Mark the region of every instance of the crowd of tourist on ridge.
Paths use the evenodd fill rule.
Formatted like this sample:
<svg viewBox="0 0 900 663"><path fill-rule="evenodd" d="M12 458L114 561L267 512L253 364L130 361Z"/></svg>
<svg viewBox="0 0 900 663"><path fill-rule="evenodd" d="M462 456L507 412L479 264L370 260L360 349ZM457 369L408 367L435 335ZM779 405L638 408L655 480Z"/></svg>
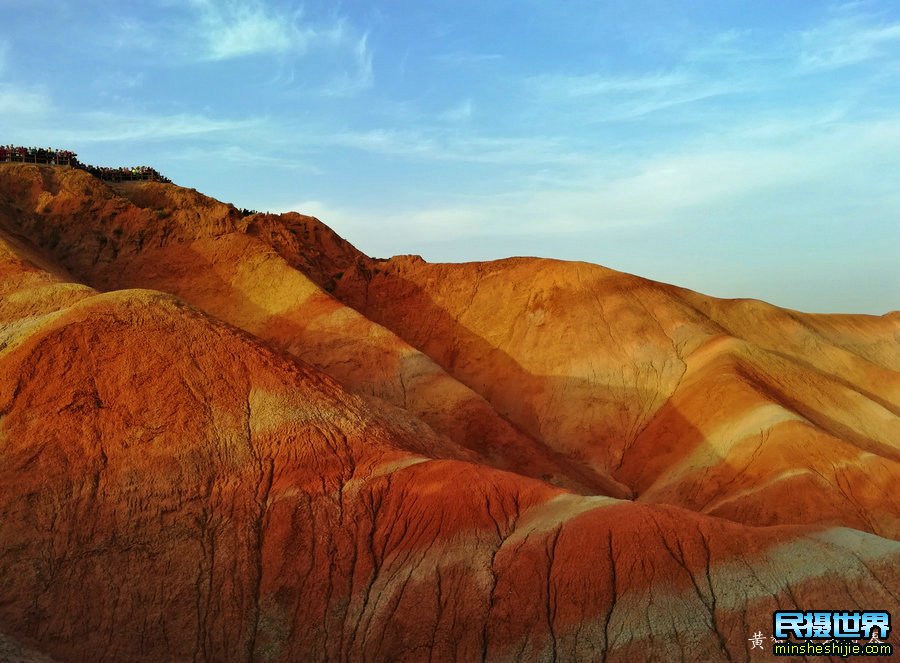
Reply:
<svg viewBox="0 0 900 663"><path fill-rule="evenodd" d="M0 163L9 162L69 166L83 170L102 180L114 182L141 180L148 180L168 183L172 182L153 168L146 166L124 167L113 168L92 166L79 162L75 153L67 150L57 150L50 148L23 147L10 145L0 145Z"/></svg>

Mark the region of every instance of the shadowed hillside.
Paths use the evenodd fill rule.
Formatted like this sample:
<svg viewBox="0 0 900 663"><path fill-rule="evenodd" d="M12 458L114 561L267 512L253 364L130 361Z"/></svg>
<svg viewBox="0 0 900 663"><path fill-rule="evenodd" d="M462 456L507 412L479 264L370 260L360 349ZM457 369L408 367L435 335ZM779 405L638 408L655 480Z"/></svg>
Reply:
<svg viewBox="0 0 900 663"><path fill-rule="evenodd" d="M62 661L436 661L751 660L750 630L769 631L775 609L900 609L900 495L900 317L807 315L758 302L721 300L592 265L528 258L451 266L405 256L383 261L368 258L316 219L296 214L251 216L190 190L159 182L104 183L79 170L24 164L0 164L0 637L0 649Z"/></svg>

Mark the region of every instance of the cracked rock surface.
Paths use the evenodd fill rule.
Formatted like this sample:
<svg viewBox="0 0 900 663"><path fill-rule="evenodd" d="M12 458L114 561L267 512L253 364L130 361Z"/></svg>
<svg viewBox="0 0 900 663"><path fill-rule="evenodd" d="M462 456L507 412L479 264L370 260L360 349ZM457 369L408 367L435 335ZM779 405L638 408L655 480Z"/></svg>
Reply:
<svg viewBox="0 0 900 663"><path fill-rule="evenodd" d="M79 171L4 163L0 178L0 661L752 661L750 633L769 630L774 609L900 609L900 471L900 317L810 315L749 301L720 300L591 265L532 259L436 266L417 258L369 259L312 217L241 214L194 191L153 183L104 184Z"/></svg>

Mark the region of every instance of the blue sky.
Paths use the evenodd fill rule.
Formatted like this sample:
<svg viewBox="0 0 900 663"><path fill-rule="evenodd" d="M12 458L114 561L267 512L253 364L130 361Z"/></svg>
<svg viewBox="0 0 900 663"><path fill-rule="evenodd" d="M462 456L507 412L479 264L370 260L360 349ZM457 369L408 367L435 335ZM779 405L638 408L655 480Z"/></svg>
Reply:
<svg viewBox="0 0 900 663"><path fill-rule="evenodd" d="M313 213L372 256L417 253L432 261L462 261L528 255L585 260L720 296L757 298L806 311L884 313L900 306L900 5L894 2L607 1L308 2L248 0L146 0L139 3L90 0L0 0L0 142L73 148L84 161L101 165L147 163L178 183L246 208Z"/></svg>

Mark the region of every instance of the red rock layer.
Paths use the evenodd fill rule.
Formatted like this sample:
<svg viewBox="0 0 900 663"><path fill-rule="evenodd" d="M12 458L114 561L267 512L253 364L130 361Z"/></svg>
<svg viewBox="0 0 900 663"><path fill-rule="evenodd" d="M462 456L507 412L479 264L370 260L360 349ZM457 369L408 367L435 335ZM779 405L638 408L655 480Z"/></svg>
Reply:
<svg viewBox="0 0 900 663"><path fill-rule="evenodd" d="M814 523L850 526L893 538L900 536L900 494L893 487L900 472L900 372L900 324L896 316L819 316L784 310L756 301L724 301L588 264L524 258L477 264L429 264L416 257L400 257L382 262L369 271L351 270L340 281L335 294L430 356L449 373L482 395L505 417L548 446L627 485L641 501L670 503L752 524Z"/></svg>
<svg viewBox="0 0 900 663"><path fill-rule="evenodd" d="M37 168L20 174L0 167L0 579L0 646L34 648L59 661L413 661L436 660L534 661L749 660L751 632L769 630L773 609L824 607L898 610L900 543L870 533L822 524L759 527L727 519L752 521L750 509L730 514L721 502L712 516L679 506L575 494L538 480L482 464L477 454L403 411L351 393L320 369L163 292L130 288L103 293L76 282L68 272L109 279L126 245L114 238L140 234L141 211L103 187L77 208L99 210L90 222L53 206L72 193L72 181L45 199L50 214L22 206L59 180ZM716 340L733 334L696 305L688 322L658 321L685 365L664 404L645 398L621 410L620 428L648 419L622 440L580 437L584 458L627 479L645 496L690 500L670 486L689 486L705 442L675 435L665 404L672 400L708 430L709 444L733 443L721 464L737 459L743 431L772 425L770 408L785 408L806 421L838 445L880 456L888 447L872 396L890 404L890 387L862 393L847 386L854 371L889 372L876 362L889 346L881 326L817 320L830 343L852 336L845 349L876 368L837 354L816 392L793 393L811 377L796 347L778 364L754 339ZM484 373L485 383L470 382L501 409L500 378L534 410L536 431L583 430L556 418L577 415L577 409L523 373ZM583 331L537 342L515 325L500 333L505 314L495 314L492 342L513 358L519 340L558 354ZM345 274L337 290L351 300L360 285L369 285L369 308L391 276L389 263L364 282ZM409 293L398 287L390 322L414 339ZM705 410L691 394L708 380L722 380L720 409ZM476 365L470 342L459 342L455 360L431 350L451 372ZM620 302L617 320L656 336L635 310ZM744 485L766 491L752 462L736 466ZM143 231L156 244L208 241L206 235L175 241L151 225ZM639 350L669 386L663 351ZM578 361L603 363L589 354L545 374L577 373ZM546 298L569 297L577 310L582 294L567 294L562 281ZM513 366L496 351L481 357L489 366ZM585 416L603 419L610 407L601 399ZM417 265L418 277L437 294L441 287L424 277L433 268ZM715 497L746 501L724 483ZM61 231L52 256L30 241L49 247L54 227ZM266 274L255 258L237 267ZM546 436L572 455L578 445ZM460 317L481 305L476 291ZM230 264L211 263L240 283ZM100 226L113 238L106 245L94 235ZM562 387L570 397L586 402L578 388ZM837 519L847 519L852 510L838 502ZM554 416L537 395L560 404ZM509 287L511 309L522 294ZM784 463L806 467L786 451ZM522 413L511 406L505 412L514 422ZM872 527L885 527L885 507ZM35 170L50 183L29 180ZM202 293L203 278L187 290ZM741 430L721 434L722 423ZM827 479L820 494L834 494ZM433 333L446 330L441 316Z"/></svg>
<svg viewBox="0 0 900 663"><path fill-rule="evenodd" d="M241 216L235 209L190 190L152 182L126 183L111 188L79 171L15 165L0 171L0 187L18 211L8 223L50 251L80 279L103 290L147 286L169 292L321 368L355 392L383 400L406 411L483 462L584 492L628 497L631 491L609 477L559 455L504 420L484 399L449 376L430 359L388 331L328 295L343 272L354 266L364 267L371 261L314 218L294 214Z"/></svg>

